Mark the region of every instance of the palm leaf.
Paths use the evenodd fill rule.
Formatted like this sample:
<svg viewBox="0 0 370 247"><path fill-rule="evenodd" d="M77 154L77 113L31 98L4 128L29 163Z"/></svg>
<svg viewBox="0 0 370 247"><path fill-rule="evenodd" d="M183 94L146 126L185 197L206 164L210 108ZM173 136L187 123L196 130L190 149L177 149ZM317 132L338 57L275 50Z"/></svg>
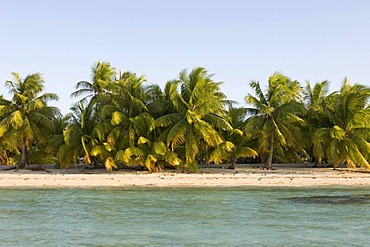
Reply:
<svg viewBox="0 0 370 247"><path fill-rule="evenodd" d="M189 130L185 120L183 119L176 123L170 130L167 137L167 143L169 144L171 143L172 150L173 150L178 146L184 143Z"/></svg>
<svg viewBox="0 0 370 247"><path fill-rule="evenodd" d="M165 161L169 163L170 165L174 166L178 166L182 163L181 159L179 159L176 153L169 150L167 150L165 154Z"/></svg>
<svg viewBox="0 0 370 247"><path fill-rule="evenodd" d="M153 148L152 148L154 152L155 153L159 155L165 155L167 151L167 145L166 147L165 143L161 142L154 142L153 144Z"/></svg>
<svg viewBox="0 0 370 247"><path fill-rule="evenodd" d="M107 171L117 170L118 168L118 167L113 158L111 157L109 157L105 160L104 165Z"/></svg>

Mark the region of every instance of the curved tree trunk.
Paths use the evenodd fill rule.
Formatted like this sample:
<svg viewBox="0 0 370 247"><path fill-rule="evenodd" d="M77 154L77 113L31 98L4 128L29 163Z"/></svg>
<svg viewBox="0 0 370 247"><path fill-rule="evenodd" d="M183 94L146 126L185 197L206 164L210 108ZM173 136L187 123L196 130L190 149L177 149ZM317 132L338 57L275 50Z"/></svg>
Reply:
<svg viewBox="0 0 370 247"><path fill-rule="evenodd" d="M274 135L272 134L270 138L269 146L270 145L269 151L269 155L267 160L264 166L264 168L268 170L272 168L272 160L273 156L274 144Z"/></svg>

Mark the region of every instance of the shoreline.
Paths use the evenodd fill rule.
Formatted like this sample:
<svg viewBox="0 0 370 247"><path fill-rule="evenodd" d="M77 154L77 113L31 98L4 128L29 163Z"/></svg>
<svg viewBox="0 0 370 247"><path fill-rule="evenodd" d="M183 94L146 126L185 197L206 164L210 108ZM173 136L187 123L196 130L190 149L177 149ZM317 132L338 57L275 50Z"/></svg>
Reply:
<svg viewBox="0 0 370 247"><path fill-rule="evenodd" d="M188 174L173 170L165 170L164 172L156 173L129 171L107 172L103 170L88 170L88 175L83 168L74 168L67 170L48 169L49 173L40 171L24 170L15 171L13 170L0 172L0 188L87 188L110 187L222 187L328 187L332 186L345 187L370 187L370 173L365 173L353 172L346 170L334 170L331 168L314 168L301 165L297 165L293 167L290 165L279 165L276 170L264 170L251 166L238 167L234 170L214 168L200 168L198 173L194 173Z"/></svg>

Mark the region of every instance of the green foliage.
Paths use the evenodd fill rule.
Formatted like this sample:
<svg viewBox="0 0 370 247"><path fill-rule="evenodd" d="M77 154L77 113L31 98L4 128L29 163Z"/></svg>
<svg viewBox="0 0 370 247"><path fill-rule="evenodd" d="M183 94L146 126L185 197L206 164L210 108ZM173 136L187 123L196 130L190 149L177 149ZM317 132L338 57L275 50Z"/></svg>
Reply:
<svg viewBox="0 0 370 247"><path fill-rule="evenodd" d="M163 131L160 140L165 140L172 151L183 150L183 152L179 152L180 156L183 161L183 170L186 168L193 171L197 171L197 162L196 157L202 142L207 146L214 147L224 142L218 131L223 128L231 129L230 125L227 121L224 114L225 112L224 106L226 97L220 90L221 82L214 82L211 77L204 68L199 67L194 69L189 73L185 70L181 71L177 80L166 83L166 89L174 109L174 112L167 114L156 119L156 127L161 128Z"/></svg>
<svg viewBox="0 0 370 247"><path fill-rule="evenodd" d="M280 148L285 149L293 146L297 152L304 152L300 139L301 135L301 127L305 125L305 121L300 117L305 113L305 109L301 101L301 87L297 81L292 81L282 74L274 74L269 79L266 94L261 88L259 82L253 81L250 84L251 88L254 89L256 97L250 94L246 96L245 101L253 107L247 108L247 112L251 115L248 119L245 128L248 138L257 138L259 141L259 150L258 152L260 156L268 156L265 163L267 169L271 169L274 148Z"/></svg>
<svg viewBox="0 0 370 247"><path fill-rule="evenodd" d="M97 146L104 138L104 129L99 125L94 106L92 102L81 101L71 108L71 113L67 116L66 116L68 124L63 133L64 139L64 144L61 145L58 153L58 157L61 167L68 168L71 162L78 164L78 157L83 157L86 164L93 164L94 161L91 152L95 146Z"/></svg>
<svg viewBox="0 0 370 247"><path fill-rule="evenodd" d="M153 172L162 170L162 165L179 166L181 162L176 153L170 150L164 142L154 141L153 135L155 130L154 126L155 122L154 118L147 114L141 114L133 119L134 124L133 125L134 130L137 141L135 145L127 148L123 151L119 151L116 156L116 159L129 165L139 165L144 167L150 171Z"/></svg>
<svg viewBox="0 0 370 247"><path fill-rule="evenodd" d="M329 84L327 81L317 82L312 89L311 85L307 80L306 87L304 93L305 106L307 110L306 115L304 118L307 124L304 129L305 138L301 138L304 143L305 149L312 160L314 160L316 164L322 163L323 156L318 154L318 149L314 147L315 137L315 133L318 129L322 128L326 128L332 126L328 115L326 111L328 100Z"/></svg>
<svg viewBox="0 0 370 247"><path fill-rule="evenodd" d="M47 93L41 94L44 88L44 82L40 73L31 74L23 79L17 73L13 73L13 80L6 81L5 86L12 97L11 101L3 98L0 99L0 139L6 146L9 151L15 154L19 152L22 154L20 160L16 161L23 166L27 166L42 154L38 153L30 159L30 148L45 145L51 135L54 131L53 119L61 115L56 107L51 107L47 105L48 101L58 99L57 94Z"/></svg>
<svg viewBox="0 0 370 247"><path fill-rule="evenodd" d="M107 62L97 62L92 68L91 78L92 82L85 81L81 81L77 83L75 87L76 91L71 94L71 97L78 97L88 94L81 101L85 101L90 99L94 101L102 101L108 92L110 85L115 79L115 75L116 73L114 68Z"/></svg>
<svg viewBox="0 0 370 247"><path fill-rule="evenodd" d="M246 109L242 107L236 108L231 104L228 109L226 118L232 127L231 131L226 129L220 131L224 141L215 148L214 148L209 157L209 162L221 163L225 161L231 164L229 168L235 169L235 165L238 158L249 157L255 157L259 155L256 151L249 147L249 141L246 137L243 131L245 128L245 122L247 113Z"/></svg>
<svg viewBox="0 0 370 247"><path fill-rule="evenodd" d="M332 126L318 129L314 136L314 154L320 159L326 159L335 167L342 163L346 163L348 167L355 168L359 166L366 168L370 168L369 162L370 154L370 130L368 122L370 111L368 104L370 97L370 88L355 83L352 87L346 78L339 92L334 92L327 97L325 112L329 118Z"/></svg>
<svg viewBox="0 0 370 247"><path fill-rule="evenodd" d="M0 163L5 164L19 163L26 165L30 164L57 163L63 168L67 168L72 164L77 164L82 156L85 163L104 166L108 170L116 170L123 166L139 166L151 172L159 171L167 166L196 171L200 162L230 163L230 168L235 168L238 159L249 157L256 157L265 164L265 168L271 168L272 161L281 162L302 162L314 160L318 163L327 161L335 166L344 163L351 167L360 167L369 168L370 146L369 88L359 84L351 85L346 78L339 92L329 93L327 81L316 83L312 88L308 81L304 91L299 82L291 80L283 74L276 73L269 77L266 90L262 89L259 82L253 81L249 84L254 94L248 94L245 99L248 107L234 107L233 102L229 101L220 89L221 82L215 82L210 74L203 67L196 67L190 73L186 70L181 71L176 79L166 83L163 89L157 84L146 85L146 78L131 72L121 72L113 67L107 62L98 62L92 68L91 81L79 81L71 97L81 97L66 116L62 116L57 108L48 106L49 101L58 99L57 94L43 93L44 83L40 73L32 74L23 79L17 73L13 73L13 80L4 82L11 96L10 101L0 94Z"/></svg>

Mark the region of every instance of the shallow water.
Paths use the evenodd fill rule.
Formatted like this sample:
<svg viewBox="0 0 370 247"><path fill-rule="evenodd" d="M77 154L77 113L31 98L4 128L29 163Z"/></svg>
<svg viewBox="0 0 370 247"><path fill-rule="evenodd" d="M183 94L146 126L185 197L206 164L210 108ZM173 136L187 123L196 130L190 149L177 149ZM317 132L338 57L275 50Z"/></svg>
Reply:
<svg viewBox="0 0 370 247"><path fill-rule="evenodd" d="M370 241L370 200L357 201L348 199L343 203L335 203L335 198L369 197L370 188L274 188L115 188L93 189L0 189L0 246L288 246L366 246Z"/></svg>

